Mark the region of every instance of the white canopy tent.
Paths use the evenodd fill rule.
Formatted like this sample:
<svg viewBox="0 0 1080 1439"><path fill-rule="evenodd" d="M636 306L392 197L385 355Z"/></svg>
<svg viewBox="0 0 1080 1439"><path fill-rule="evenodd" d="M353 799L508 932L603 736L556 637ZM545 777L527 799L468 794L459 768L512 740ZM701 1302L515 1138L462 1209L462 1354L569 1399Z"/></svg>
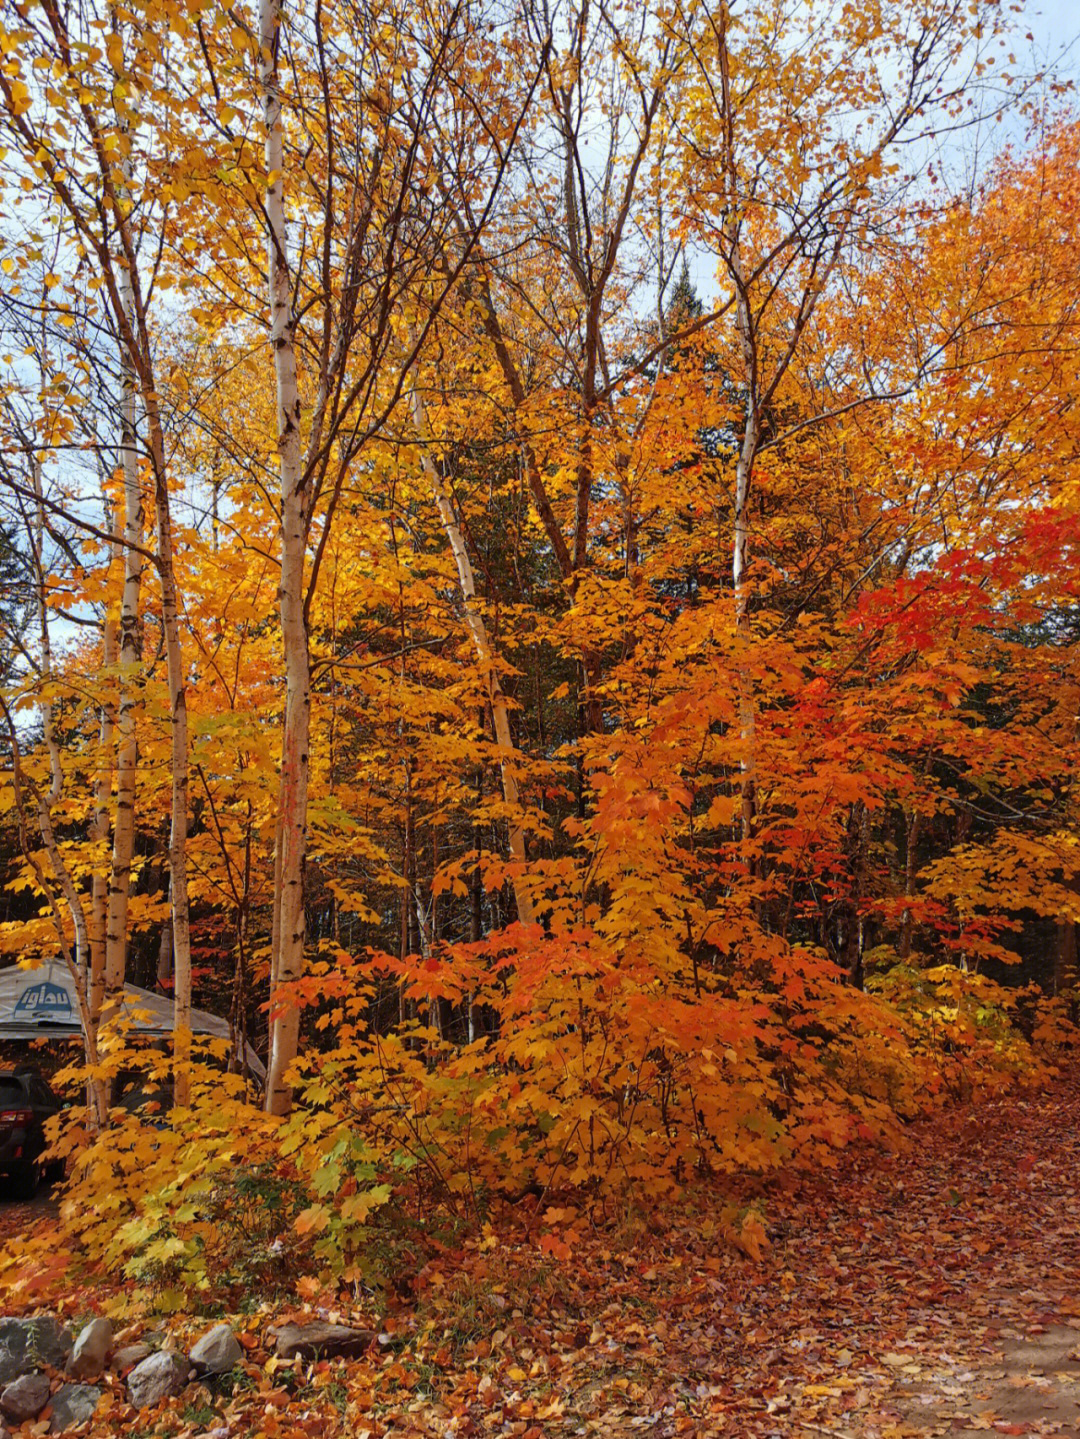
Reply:
<svg viewBox="0 0 1080 1439"><path fill-rule="evenodd" d="M52 962L33 969L14 967L0 970L0 1040L80 1037L82 1030L76 994L65 966ZM167 997L126 984L124 1002L125 1015L134 1033L150 1038L172 1035L173 1027L173 1003ZM218 1016L193 1008L191 1012L191 1032L232 1040L229 1022ZM248 1071L261 1080L265 1078L265 1067L249 1043L244 1045Z"/></svg>

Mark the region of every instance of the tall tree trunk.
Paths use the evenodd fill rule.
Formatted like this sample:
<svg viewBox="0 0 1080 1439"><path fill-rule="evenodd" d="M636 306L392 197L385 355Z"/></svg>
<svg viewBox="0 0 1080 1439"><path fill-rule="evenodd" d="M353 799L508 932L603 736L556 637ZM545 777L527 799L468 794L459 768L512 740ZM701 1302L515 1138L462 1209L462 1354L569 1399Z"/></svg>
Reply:
<svg viewBox="0 0 1080 1439"><path fill-rule="evenodd" d="M126 979L127 921L134 842L137 765L137 678L141 660L140 605L144 559L141 547L145 521L136 429L136 377L131 357L122 346L122 382L119 456L123 473L123 506L124 578L118 626L118 701L116 715L116 806L105 925L103 996L106 1011L120 1000ZM118 266L121 296L131 333L135 327L135 306L131 273L125 265Z"/></svg>
<svg viewBox="0 0 1080 1439"><path fill-rule="evenodd" d="M755 461L761 437L758 360L754 320L747 277L744 270L741 243L742 214L735 151L735 102L732 89L726 13L717 32L724 156L723 175L725 194L727 265L735 293L735 317L746 393L743 436L737 461L732 568L734 594L740 738L740 831L744 851L752 839L757 777L756 712L753 681L744 652L751 635L749 566L749 507Z"/></svg>
<svg viewBox="0 0 1080 1439"><path fill-rule="evenodd" d="M64 959L76 993L84 1034L84 1050L89 1066L97 1067L97 1017L92 1011L89 999L89 982L91 967L90 932L83 903L72 875L65 862L53 827L51 809L61 799L64 778L50 695L53 677L51 642L44 557L45 511L40 455L35 451L30 454L31 482L37 504L30 534L35 574L35 592L39 626L41 698L39 704L44 741L49 763L49 788L45 793L22 777L20 748L14 726L6 709L12 753L15 794L21 846L48 901ZM75 938L73 953L65 935L58 903L41 865L29 853L23 788L29 788L35 802L39 831L54 875L70 914ZM91 1081L88 1090L95 1122L100 1126L107 1118L102 1084Z"/></svg>
<svg viewBox="0 0 1080 1439"><path fill-rule="evenodd" d="M1077 1012L1077 991L1080 986L1080 965L1078 959L1077 924L1070 918L1059 920L1053 979L1054 995L1069 994L1071 1002L1070 1007L1075 1022ZM1065 876L1066 886L1075 894L1080 894L1080 872Z"/></svg>
<svg viewBox="0 0 1080 1439"><path fill-rule="evenodd" d="M171 923L167 923L162 927L159 943L155 974L157 988L164 990L172 983L173 961L173 944Z"/></svg>
<svg viewBox="0 0 1080 1439"><path fill-rule="evenodd" d="M191 1028L191 965L189 900L187 866L188 800L188 728L185 674L175 573L170 498L168 493L165 446L156 392L148 385L143 394L155 483L156 557L160 581L170 715L171 804L169 858L174 986L174 1093L176 1106L185 1107L190 1099Z"/></svg>
<svg viewBox="0 0 1080 1439"><path fill-rule="evenodd" d="M89 1009L95 1024L99 1021L105 993L105 955L108 911L109 871L106 856L111 826L111 810L116 724L116 708L112 692L117 656L119 629L117 611L108 599L102 629L102 654L106 691L101 704L98 741L99 753L94 778L94 808L89 830L90 838L98 852L92 877L88 922L90 957ZM122 548L118 538L111 546L110 574L122 558Z"/></svg>
<svg viewBox="0 0 1080 1439"><path fill-rule="evenodd" d="M904 897L906 902L901 917L899 956L905 963L909 960L912 952L914 935L914 917L910 905L914 898L918 871L917 852L921 826L921 814L913 808L905 816L905 850Z"/></svg>
<svg viewBox="0 0 1080 1439"><path fill-rule="evenodd" d="M286 1114L292 1101L285 1075L296 1055L299 1035L299 1013L281 990L302 973L304 938L304 891L310 714L310 676L304 585L307 520L305 485L301 453L300 412L295 351L295 326L286 241L282 112L279 81L280 7L278 0L260 0L260 74L265 126L265 161L269 179L266 202L270 338L275 370L281 503L281 572L279 598L286 683L275 851L275 882L271 969L271 1032L266 1107L271 1114Z"/></svg>
<svg viewBox="0 0 1080 1439"><path fill-rule="evenodd" d="M482 615L477 604L474 574L463 536L442 477L427 448L431 433L422 399L414 387L411 397L414 420L422 442L421 459L456 566L466 624L485 677L495 733L504 798L508 811L508 831L509 851L516 870L513 885L518 916L522 923L532 923L534 918L533 904L525 884L524 869L527 859L524 828L517 814L520 804L519 789L513 767L514 749L506 699L502 692L494 662L494 654Z"/></svg>
<svg viewBox="0 0 1080 1439"><path fill-rule="evenodd" d="M46 522L40 454L34 449L29 455L31 482L36 501L35 512L30 534L34 564L34 588L39 630L41 695L38 704L44 742L49 764L50 783L46 802L51 807L59 800L64 786L59 744L55 735L51 697L53 673L44 549Z"/></svg>
<svg viewBox="0 0 1080 1439"><path fill-rule="evenodd" d="M1058 939L1054 970L1054 995L1076 988L1078 971L1077 954L1076 923L1070 919L1059 921L1058 928Z"/></svg>
<svg viewBox="0 0 1080 1439"><path fill-rule="evenodd" d="M749 563L749 530L748 513L754 460L759 438L758 423L751 398L747 401L746 429L736 468L736 488L732 574L734 591L740 738L740 829L743 846L748 846L752 838L756 801L757 759L756 732L756 710L753 681L745 653L751 637Z"/></svg>
<svg viewBox="0 0 1080 1439"><path fill-rule="evenodd" d="M850 892L841 909L841 933L838 947L839 957L851 985L861 989L864 984L863 956L864 952L864 924L860 909L866 886L870 833L870 814L863 801L857 801L852 807L848 825L848 846L851 870L851 883Z"/></svg>

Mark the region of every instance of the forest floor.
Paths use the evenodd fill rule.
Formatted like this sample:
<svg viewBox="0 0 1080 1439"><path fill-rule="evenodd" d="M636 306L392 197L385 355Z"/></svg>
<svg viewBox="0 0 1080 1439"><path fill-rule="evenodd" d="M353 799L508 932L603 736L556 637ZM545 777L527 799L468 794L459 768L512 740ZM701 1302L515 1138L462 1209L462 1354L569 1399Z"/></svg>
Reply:
<svg viewBox="0 0 1080 1439"><path fill-rule="evenodd" d="M760 1201L765 1238L756 1261L725 1243L704 1195L693 1206L577 1234L563 1259L542 1255L524 1234L526 1215L485 1252L473 1241L424 1266L411 1292L387 1315L325 1300L282 1302L236 1319L250 1361L226 1389L197 1384L153 1413L126 1407L122 1387L107 1395L90 1432L95 1435L210 1435L214 1439L374 1439L383 1435L650 1435L889 1439L978 1433L1080 1437L1080 1085L1058 1083L1040 1092L1017 1093L910 1126L906 1152L850 1151L826 1174L778 1177L762 1186ZM376 1316L382 1338L362 1360L289 1367L263 1347L270 1319L317 1317L370 1323ZM0 1206L0 1232L34 1214ZM85 1314L86 1294L65 1307ZM210 1321L186 1323L191 1335Z"/></svg>

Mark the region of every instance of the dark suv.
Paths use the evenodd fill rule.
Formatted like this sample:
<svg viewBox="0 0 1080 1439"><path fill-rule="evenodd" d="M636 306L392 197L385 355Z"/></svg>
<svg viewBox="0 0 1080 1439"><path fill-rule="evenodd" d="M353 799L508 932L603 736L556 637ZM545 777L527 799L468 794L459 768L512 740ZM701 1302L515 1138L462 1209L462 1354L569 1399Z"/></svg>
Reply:
<svg viewBox="0 0 1080 1439"><path fill-rule="evenodd" d="M45 1121L59 1112L62 1105L40 1073L33 1067L28 1066L13 1070L0 1070L0 1177L0 1197L32 1197L42 1176L59 1179L63 1173L63 1161L43 1165L40 1157L47 1145L44 1129Z"/></svg>

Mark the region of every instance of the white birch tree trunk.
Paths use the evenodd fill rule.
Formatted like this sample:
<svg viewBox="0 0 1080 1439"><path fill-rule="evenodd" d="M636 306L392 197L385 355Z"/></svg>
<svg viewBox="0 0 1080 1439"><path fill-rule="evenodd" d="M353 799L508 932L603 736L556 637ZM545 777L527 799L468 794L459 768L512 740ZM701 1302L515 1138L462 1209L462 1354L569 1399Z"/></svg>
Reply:
<svg viewBox="0 0 1080 1439"><path fill-rule="evenodd" d="M735 514L732 571L735 604L740 740L740 833L744 847L752 839L757 774L756 753L756 710L752 677L749 672L745 650L751 637L749 563L749 526L748 513L754 459L758 443L758 423L752 396L747 401L744 437L736 467Z"/></svg>
<svg viewBox="0 0 1080 1439"><path fill-rule="evenodd" d="M474 575L462 532L442 478L426 447L431 432L422 398L414 387L410 394L415 425L422 441L421 462L430 484L443 527L455 561L466 624L486 680L497 745L504 800L511 813L508 819L509 853L516 866L524 866L527 860L524 828L514 812L519 808L519 789L513 767L513 745L507 704L495 669L493 649L476 598ZM522 923L532 923L534 919L533 903L526 887L523 873L518 872L513 883L518 916Z"/></svg>
<svg viewBox="0 0 1080 1439"><path fill-rule="evenodd" d="M140 605L144 562L142 547L145 517L136 428L136 378L131 357L123 352L120 424L120 458L123 474L123 509L124 577L118 625L118 701L116 713L116 806L106 909L104 950L103 1000L106 1011L121 998L126 976L128 910L134 842L137 765L137 686L141 657ZM118 266L121 295L131 332L134 328L135 305L131 275L125 265Z"/></svg>
<svg viewBox="0 0 1080 1439"><path fill-rule="evenodd" d="M191 1056L191 969L189 901L187 868L188 800L188 728L185 672L177 587L165 438L153 368L153 347L143 306L137 292L137 252L125 219L120 224L123 318L122 332L127 349L124 359L138 380L147 433L150 468L153 477L156 539L154 561L159 577L170 718L170 831L168 851L174 982L173 1056L174 1060L174 1103L185 1108L190 1100ZM124 451L134 451L134 433ZM122 991L124 975L117 976ZM115 972L106 978L117 981Z"/></svg>
<svg viewBox="0 0 1080 1439"><path fill-rule="evenodd" d="M55 732L51 689L53 678L51 640L44 557L45 513L40 457L34 452L30 457L31 481L36 503L31 539L35 570L35 591L40 647L39 680L41 695L37 703L49 768L49 787L45 793L33 787L39 829L57 881L71 916L75 941L74 953L65 950L65 958L85 997L89 966L90 943L85 911L74 880L62 856L52 822L52 807L61 799L64 783L60 747ZM88 1030L88 1037L93 1041L93 1033Z"/></svg>
<svg viewBox="0 0 1080 1439"><path fill-rule="evenodd" d="M100 943L95 949L93 910L89 919L76 885L58 844L52 822L51 808L61 798L64 781L59 743L55 734L52 703L48 696L53 676L51 641L44 556L45 510L40 457L31 455L31 474L36 510L31 540L35 567L36 592L40 637L40 679L45 693L39 704L50 775L49 790L44 794L32 787L42 840L60 891L71 915L75 944L73 953L67 945L55 898L46 884L44 872L34 863L35 874L52 909L65 963L74 983L84 1034L84 1047L88 1063L96 1066L100 1004L95 1008L93 987L97 971L94 964L102 959ZM106 1118L104 1091L100 1082L91 1082L89 1090L92 1111L99 1126ZM106 793L105 820L108 824L108 797ZM20 827L25 830L25 819L20 811ZM95 872L95 884L105 877ZM16 794L18 804L23 805L22 795ZM100 770L94 786L100 785ZM94 822L98 822L99 812L96 808Z"/></svg>
<svg viewBox="0 0 1080 1439"><path fill-rule="evenodd" d="M98 741L99 751L94 780L94 808L89 830L90 838L99 854L91 880L90 910L88 919L90 958L89 1009L95 1025L99 1021L105 993L105 952L108 908L109 872L105 858L110 833L113 772L113 751L116 729L116 709L111 691L117 659L118 635L118 615L112 603L108 600L102 626L102 662L105 673L105 692L101 704ZM115 540L111 547L110 574L121 559L121 545Z"/></svg>
<svg viewBox="0 0 1080 1439"><path fill-rule="evenodd" d="M168 491L164 434L161 425L157 393L148 385L143 392L155 485L156 557L160 583L170 714L171 813L170 817L169 860L174 992L174 1102L179 1107L186 1107L190 1099L191 1059L191 980L190 921L187 865L188 801L188 727L184 662L175 571L170 499Z"/></svg>
<svg viewBox="0 0 1080 1439"><path fill-rule="evenodd" d="M45 511L40 458L36 453L30 455L31 482L36 504L29 535L35 568L35 593L40 645L39 684L42 692L38 704L49 767L49 789L45 792L23 773L18 732L2 694L0 704L7 725L11 750L14 793L21 850L51 911L60 950L76 994L84 1036L84 1052L91 1068L97 1065L97 1024L88 1001L88 978L90 966L90 938L86 914L78 888L62 854L53 825L51 809L62 796L64 779L59 744L55 734L50 689L53 677L51 643L44 558ZM41 840L73 925L74 949L70 946L55 892L44 869L29 843L26 800L27 790L33 799ZM104 1090L99 1080L91 1080L89 1087L93 1123L100 1128L107 1116Z"/></svg>
<svg viewBox="0 0 1080 1439"><path fill-rule="evenodd" d="M53 720L53 707L49 696L53 677L52 657L44 555L44 540L46 526L40 455L33 450L29 456L32 489L35 496L35 511L30 535L35 569L35 596L39 631L41 696L38 702L38 710L41 718L43 739L48 758L50 782L45 803L50 807L59 800L64 785L59 745L55 735Z"/></svg>
<svg viewBox="0 0 1080 1439"><path fill-rule="evenodd" d="M265 1108L272 1114L286 1114L292 1097L285 1076L298 1051L299 1013L281 989L302 974L305 918L303 889L308 789L308 752L310 725L310 682L307 625L304 609L304 575L308 520L301 449L300 410L295 349L295 330L285 224L283 131L278 56L281 16L278 0L260 0L260 80L263 102L265 137L268 294L271 344L275 374L281 502L281 570L279 598L285 673L285 704L276 832L271 977L270 1051Z"/></svg>
<svg viewBox="0 0 1080 1439"><path fill-rule="evenodd" d="M741 234L742 216L735 153L735 115L727 39L727 17L725 13L717 36L725 159L724 174L727 221L724 235L728 246L727 266L735 291L736 327L742 359L742 379L746 389L744 433L737 461L732 572L735 608L736 656L740 736L740 836L745 851L752 837L756 798L757 759L755 694L745 651L751 636L749 564L749 506L755 460L760 441L759 370L754 319L747 277L742 263Z"/></svg>

